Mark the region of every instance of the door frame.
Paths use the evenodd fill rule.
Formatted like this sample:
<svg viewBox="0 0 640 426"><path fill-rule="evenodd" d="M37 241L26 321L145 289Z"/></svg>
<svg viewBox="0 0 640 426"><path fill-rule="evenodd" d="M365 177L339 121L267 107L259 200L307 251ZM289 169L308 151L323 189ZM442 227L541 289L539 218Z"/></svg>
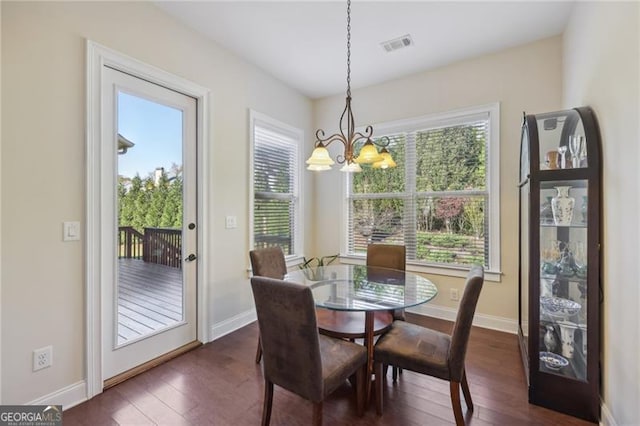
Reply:
<svg viewBox="0 0 640 426"><path fill-rule="evenodd" d="M105 268L110 267L102 262L101 239L106 231L101 229L102 167L101 143L102 115L101 107L103 70L105 65L115 69L184 94L196 99L196 168L197 192L196 196L197 210L197 248L198 258L202 260L197 263L197 304L197 339L201 342L208 342L207 282L208 272L206 259L208 258L207 229L207 205L203 195L209 193L208 174L209 167L208 134L209 89L201 86L108 48L87 39L86 44L86 195L86 243L85 247L86 265L86 305L85 309L86 333L86 391L88 399L102 392L104 379L102 369L102 307L101 287Z"/></svg>

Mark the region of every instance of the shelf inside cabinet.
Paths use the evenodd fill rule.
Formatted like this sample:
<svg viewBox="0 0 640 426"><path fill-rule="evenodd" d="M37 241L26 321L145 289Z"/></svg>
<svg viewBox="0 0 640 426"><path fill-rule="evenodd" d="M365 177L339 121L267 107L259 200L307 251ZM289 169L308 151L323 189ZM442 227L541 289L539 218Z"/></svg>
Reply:
<svg viewBox="0 0 640 426"><path fill-rule="evenodd" d="M540 181L540 190L552 190L556 187L561 186L570 186L574 189L587 189L587 181L584 177L580 176L576 176L576 178L568 179L557 179L549 180L545 179ZM551 175L548 176L551 177Z"/></svg>
<svg viewBox="0 0 640 426"><path fill-rule="evenodd" d="M585 277L578 277L577 275L565 276L557 274L553 275L554 274L545 274L541 273L540 276L541 279L550 280L557 280L574 282L579 283L586 283L587 281L586 275Z"/></svg>
<svg viewBox="0 0 640 426"><path fill-rule="evenodd" d="M586 224L588 223L573 223L569 225L560 225L545 223L540 223L540 227L547 228L582 228L586 229L588 225Z"/></svg>

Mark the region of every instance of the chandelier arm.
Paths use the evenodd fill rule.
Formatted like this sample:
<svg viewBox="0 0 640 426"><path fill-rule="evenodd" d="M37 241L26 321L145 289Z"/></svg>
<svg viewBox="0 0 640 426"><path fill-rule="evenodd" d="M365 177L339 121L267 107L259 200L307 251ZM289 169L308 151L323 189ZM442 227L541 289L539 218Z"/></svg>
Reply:
<svg viewBox="0 0 640 426"><path fill-rule="evenodd" d="M377 139L379 140L372 140L373 143L378 146L382 148L386 148L390 145L391 141L387 136L383 136L379 138Z"/></svg>
<svg viewBox="0 0 640 426"><path fill-rule="evenodd" d="M316 133L316 146L318 146L318 143L322 143L327 148L331 143L335 141L339 141L346 146L346 141L344 137L341 133L335 133L327 137L324 137L324 132L320 128Z"/></svg>
<svg viewBox="0 0 640 426"><path fill-rule="evenodd" d="M373 129L371 125L370 125L368 126L367 126L364 132L365 133L357 132L353 133L354 141L357 140L364 138L370 138L373 134Z"/></svg>
<svg viewBox="0 0 640 426"><path fill-rule="evenodd" d="M371 136L363 135L362 133L358 132L355 132L352 139L352 144L354 144L362 140L365 140L369 138Z"/></svg>
<svg viewBox="0 0 640 426"><path fill-rule="evenodd" d="M339 122L339 131L342 136L345 140L348 140L351 134L349 130L349 117L352 117L351 108L351 100L350 96L347 96L346 103L345 107L341 115ZM343 123L346 116L347 118L347 136L344 132L344 127Z"/></svg>
<svg viewBox="0 0 640 426"><path fill-rule="evenodd" d="M355 131L355 122L353 114L351 107L351 98L349 98L348 116L347 123L348 138L352 141Z"/></svg>
<svg viewBox="0 0 640 426"><path fill-rule="evenodd" d="M315 145L317 148L318 144L319 143L323 143L325 140L325 133L323 129L318 129L315 134L316 136L316 141Z"/></svg>

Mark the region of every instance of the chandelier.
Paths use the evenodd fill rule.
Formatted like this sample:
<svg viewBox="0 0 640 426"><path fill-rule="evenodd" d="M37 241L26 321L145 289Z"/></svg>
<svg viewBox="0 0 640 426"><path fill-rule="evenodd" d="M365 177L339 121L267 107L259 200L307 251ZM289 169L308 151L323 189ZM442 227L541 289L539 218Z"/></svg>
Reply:
<svg viewBox="0 0 640 426"><path fill-rule="evenodd" d="M389 138L384 137L377 141L372 140L373 130L371 125L367 126L364 133L355 131L355 123L351 107L350 71L351 40L351 0L347 0L347 78L346 105L339 120L339 132L327 137L322 129L316 130L316 139L314 151L306 162L308 170L320 171L329 170L335 162L331 159L327 147L335 141L340 141L344 148L344 153L337 155L336 161L344 165L340 170L347 172L358 172L362 171L360 164L372 164L372 168L380 168L384 169L397 166L387 148L390 142ZM366 141L356 157L355 153L355 146L362 141ZM380 153L376 147L381 147Z"/></svg>

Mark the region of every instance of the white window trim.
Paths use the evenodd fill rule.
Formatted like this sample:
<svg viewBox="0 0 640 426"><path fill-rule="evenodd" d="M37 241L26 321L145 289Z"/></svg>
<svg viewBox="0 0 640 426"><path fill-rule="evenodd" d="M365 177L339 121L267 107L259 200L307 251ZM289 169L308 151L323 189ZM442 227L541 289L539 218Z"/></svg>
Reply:
<svg viewBox="0 0 640 426"><path fill-rule="evenodd" d="M303 252L304 244L304 216L302 211L304 204L302 187L304 189L304 173L302 173L303 155L304 131L290 125L277 120L265 114L249 109L250 120L249 127L250 138L249 155L249 246L251 251L254 247L254 153L255 149L254 128L257 121L266 123L271 126L278 128L294 136L298 143L298 154L297 175L295 189L298 206L295 217L294 255L284 256L288 267L299 264L302 260L304 256Z"/></svg>
<svg viewBox="0 0 640 426"><path fill-rule="evenodd" d="M489 266L485 271L485 280L500 282L502 274L501 270L500 195L500 106L499 102L463 108L441 113L431 114L419 117L377 124L373 126L376 134L381 135L422 130L427 122L429 127L443 127L453 124L457 124L460 118L476 115L489 115L489 125L487 151L487 178L489 198ZM342 178L343 198L341 243L341 254L340 258L343 263L358 264L363 264L365 257L356 255L348 254L348 198L350 179L345 173ZM465 277L469 267L435 265L413 264L410 260L407 264L407 270L414 272L420 272L457 277Z"/></svg>

